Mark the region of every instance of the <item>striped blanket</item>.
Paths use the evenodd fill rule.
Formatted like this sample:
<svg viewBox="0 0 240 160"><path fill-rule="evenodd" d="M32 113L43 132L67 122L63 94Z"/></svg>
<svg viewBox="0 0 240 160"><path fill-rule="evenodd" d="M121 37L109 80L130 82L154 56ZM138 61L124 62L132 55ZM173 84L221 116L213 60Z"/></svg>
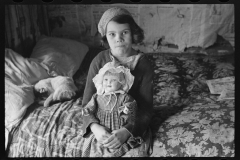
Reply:
<svg viewBox="0 0 240 160"><path fill-rule="evenodd" d="M9 157L56 157L54 156L63 157L77 157L81 156L82 141L83 141L81 129L82 120L81 115L81 107L74 104L81 102L81 98L76 100L72 100L61 103L57 103L49 107L44 107L39 105L35 103L31 105L26 116L29 118L24 118L23 122L19 126L14 133L12 141L9 152Z"/></svg>

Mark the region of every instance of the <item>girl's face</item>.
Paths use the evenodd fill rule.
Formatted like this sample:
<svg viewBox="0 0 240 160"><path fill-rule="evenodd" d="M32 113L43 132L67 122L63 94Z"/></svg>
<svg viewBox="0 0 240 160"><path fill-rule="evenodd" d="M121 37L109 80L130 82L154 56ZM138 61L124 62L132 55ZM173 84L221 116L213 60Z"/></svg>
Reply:
<svg viewBox="0 0 240 160"><path fill-rule="evenodd" d="M119 83L118 79L119 78L113 75L104 75L103 80L103 86L105 90L105 93L107 93L119 90L121 86L121 83Z"/></svg>
<svg viewBox="0 0 240 160"><path fill-rule="evenodd" d="M131 31L129 25L130 24L120 24L113 21L110 21L107 26L106 31L106 37L112 52L113 56L118 57L126 57L130 56L132 47L132 38Z"/></svg>

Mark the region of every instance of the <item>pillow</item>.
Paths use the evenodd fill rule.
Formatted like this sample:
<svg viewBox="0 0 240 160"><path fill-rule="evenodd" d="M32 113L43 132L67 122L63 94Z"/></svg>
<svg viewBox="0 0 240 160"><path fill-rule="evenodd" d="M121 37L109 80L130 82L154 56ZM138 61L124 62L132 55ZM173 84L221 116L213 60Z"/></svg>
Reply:
<svg viewBox="0 0 240 160"><path fill-rule="evenodd" d="M77 41L68 39L52 37L42 36L33 49L33 51L30 57L38 59L41 63L43 67L47 70L49 75L51 76L55 76L60 75L65 76L72 77L79 68L85 56L89 49L87 45L84 44Z"/></svg>
<svg viewBox="0 0 240 160"><path fill-rule="evenodd" d="M25 58L19 54L15 52L11 49L6 48L5 51L5 77L9 78L15 85L26 84L30 85L34 84L40 80L43 79L50 77L46 71L38 61L37 59L29 58Z"/></svg>

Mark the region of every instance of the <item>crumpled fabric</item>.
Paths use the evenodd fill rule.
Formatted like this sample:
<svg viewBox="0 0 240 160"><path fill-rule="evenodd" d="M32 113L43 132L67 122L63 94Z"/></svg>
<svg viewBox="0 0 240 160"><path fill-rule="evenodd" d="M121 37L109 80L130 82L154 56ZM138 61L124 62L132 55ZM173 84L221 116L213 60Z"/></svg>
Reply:
<svg viewBox="0 0 240 160"><path fill-rule="evenodd" d="M51 96L51 98L49 98L48 97L44 103L45 108L46 107L49 106L52 101L70 100L72 98L76 95L77 88L74 83L73 79L70 77L60 76L56 76L58 77L54 77L41 80L37 83L35 84L34 89L38 92L42 89L44 89L46 91L50 92L50 93L49 97Z"/></svg>
<svg viewBox="0 0 240 160"><path fill-rule="evenodd" d="M111 19L117 16L122 15L130 15L131 17L131 13L125 9L117 7L112 7L114 8L111 8L105 11L100 20L98 24L98 29L99 33L103 36L107 34L106 33L105 30L107 25Z"/></svg>
<svg viewBox="0 0 240 160"><path fill-rule="evenodd" d="M93 78L93 82L97 90L97 94L102 95L104 93L105 89L103 86L103 77L106 71L110 70L114 70L116 74L122 72L124 74L125 78L125 82L126 83L122 84L122 91L126 92L127 93L133 84L134 80L134 76L130 73L130 69L124 67L120 65L116 67L116 64L112 62L108 62L100 69L98 74Z"/></svg>
<svg viewBox="0 0 240 160"><path fill-rule="evenodd" d="M5 77L6 77L12 81L15 85L19 85L23 84L32 85L39 81L39 80L44 79L50 77L47 72L38 60L33 58L25 58L16 52L11 49L6 48L5 51Z"/></svg>
<svg viewBox="0 0 240 160"><path fill-rule="evenodd" d="M25 114L26 111L29 106L34 102L34 98L33 87L32 85L23 84L17 85L13 83L10 79L5 77L5 148L6 150L9 140L9 135L11 138L11 133L14 128L17 127L20 122Z"/></svg>

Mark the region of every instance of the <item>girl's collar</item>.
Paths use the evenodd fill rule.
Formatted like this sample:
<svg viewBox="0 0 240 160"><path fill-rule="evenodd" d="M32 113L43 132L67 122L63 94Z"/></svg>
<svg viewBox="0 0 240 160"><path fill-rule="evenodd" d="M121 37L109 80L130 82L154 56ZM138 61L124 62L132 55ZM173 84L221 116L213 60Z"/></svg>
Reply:
<svg viewBox="0 0 240 160"><path fill-rule="evenodd" d="M118 63L130 69L130 70L134 70L139 60L143 55L143 53L137 53L136 51L136 54L134 54L131 56L125 58L119 59L118 59L112 55L110 48L109 51L109 56L111 61L117 63Z"/></svg>
<svg viewBox="0 0 240 160"><path fill-rule="evenodd" d="M113 57L119 60L121 60L125 61L127 58L127 60L130 59L134 59L132 58L138 55L138 54L133 48L131 51L131 55L127 57L121 57L119 58L114 56L112 53L111 49L109 49L109 53L110 57Z"/></svg>

